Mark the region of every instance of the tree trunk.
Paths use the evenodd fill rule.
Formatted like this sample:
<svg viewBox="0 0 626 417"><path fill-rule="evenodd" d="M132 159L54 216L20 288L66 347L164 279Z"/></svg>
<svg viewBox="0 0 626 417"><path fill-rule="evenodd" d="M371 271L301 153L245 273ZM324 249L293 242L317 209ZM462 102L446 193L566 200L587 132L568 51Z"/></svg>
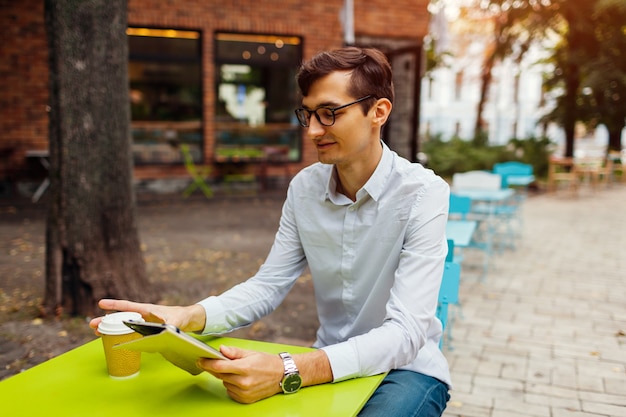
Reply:
<svg viewBox="0 0 626 417"><path fill-rule="evenodd" d="M580 87L580 71L577 65L571 63L565 66L565 71L564 75L565 79L565 88L563 104L563 127L565 135L565 157L573 157L574 153L575 133L575 126L578 119L578 105L576 101L578 96L578 92Z"/></svg>
<svg viewBox="0 0 626 417"><path fill-rule="evenodd" d="M103 297L127 298L150 301L151 297L136 224L130 137L130 115L128 93L127 2L102 0L45 0L45 12L50 58L50 115L49 119L50 171L49 207L46 236L46 288L43 308L46 313L92 315L97 312L97 300Z"/></svg>
<svg viewBox="0 0 626 417"><path fill-rule="evenodd" d="M492 80L492 73L495 62L495 53L491 52L486 58L485 63L484 61L481 76L481 84L479 101L477 105L477 111L474 130L474 138L476 139L481 137L485 133L486 127L483 119L484 107L488 97L487 96Z"/></svg>
<svg viewBox="0 0 626 417"><path fill-rule="evenodd" d="M613 128L609 128L608 134L608 144L607 151L622 151L622 131L625 126L617 127Z"/></svg>

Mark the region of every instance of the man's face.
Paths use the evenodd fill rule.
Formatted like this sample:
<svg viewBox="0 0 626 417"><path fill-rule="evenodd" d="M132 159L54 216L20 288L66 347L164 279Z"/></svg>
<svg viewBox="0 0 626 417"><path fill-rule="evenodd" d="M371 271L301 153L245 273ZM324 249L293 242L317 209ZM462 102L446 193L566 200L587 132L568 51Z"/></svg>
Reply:
<svg viewBox="0 0 626 417"><path fill-rule="evenodd" d="M340 166L369 158L372 150L376 146L380 147L379 140L379 128L372 121L375 114L374 108L370 109L365 116L360 104L355 104L335 112L335 123L331 126L323 126L313 114L310 119L309 127L305 128L307 137L313 141L317 149L319 162L333 164ZM311 87L307 96L303 98L302 104L305 109L313 110L322 107L338 107L354 101L362 97L353 97L347 93L351 73L346 71L336 71L316 81Z"/></svg>

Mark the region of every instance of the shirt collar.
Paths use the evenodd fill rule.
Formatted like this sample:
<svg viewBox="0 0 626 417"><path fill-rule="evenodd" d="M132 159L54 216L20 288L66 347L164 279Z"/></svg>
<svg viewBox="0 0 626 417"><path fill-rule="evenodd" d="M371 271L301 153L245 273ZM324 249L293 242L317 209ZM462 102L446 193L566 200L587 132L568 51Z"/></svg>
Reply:
<svg viewBox="0 0 626 417"><path fill-rule="evenodd" d="M380 162L372 175L363 187L357 194L357 199L359 198L359 194L364 190L370 195L373 200L378 201L381 195L384 190L393 166L393 153L384 142L381 141L383 150Z"/></svg>
<svg viewBox="0 0 626 417"><path fill-rule="evenodd" d="M384 142L380 141L383 149L381 159L374 172L363 187L357 193L357 201L361 199L365 193L369 194L372 199L377 201L382 193L392 168L393 162L393 153ZM344 203L343 198L350 202L348 198L336 192L337 183L336 172L334 165L329 171L329 178L326 189L325 197L335 203Z"/></svg>

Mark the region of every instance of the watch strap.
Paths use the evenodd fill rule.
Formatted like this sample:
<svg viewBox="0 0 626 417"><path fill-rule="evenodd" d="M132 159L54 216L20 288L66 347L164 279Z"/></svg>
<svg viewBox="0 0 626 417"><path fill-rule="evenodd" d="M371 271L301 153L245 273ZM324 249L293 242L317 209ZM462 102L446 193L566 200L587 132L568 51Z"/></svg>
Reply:
<svg viewBox="0 0 626 417"><path fill-rule="evenodd" d="M288 374L298 373L298 369L293 358L290 353L285 352L281 352L283 353L279 353L279 355L283 361L284 369L284 375L290 375Z"/></svg>

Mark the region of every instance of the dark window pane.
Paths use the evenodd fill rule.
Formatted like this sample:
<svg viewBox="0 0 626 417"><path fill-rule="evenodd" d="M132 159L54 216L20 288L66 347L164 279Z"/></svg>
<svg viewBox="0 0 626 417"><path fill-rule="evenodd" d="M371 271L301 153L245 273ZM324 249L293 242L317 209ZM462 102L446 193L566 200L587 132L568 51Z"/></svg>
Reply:
<svg viewBox="0 0 626 417"><path fill-rule="evenodd" d="M157 29L129 28L129 77L134 159L136 163L178 163L182 161L178 145L187 142L196 161L202 161L202 102L200 40L199 32Z"/></svg>

